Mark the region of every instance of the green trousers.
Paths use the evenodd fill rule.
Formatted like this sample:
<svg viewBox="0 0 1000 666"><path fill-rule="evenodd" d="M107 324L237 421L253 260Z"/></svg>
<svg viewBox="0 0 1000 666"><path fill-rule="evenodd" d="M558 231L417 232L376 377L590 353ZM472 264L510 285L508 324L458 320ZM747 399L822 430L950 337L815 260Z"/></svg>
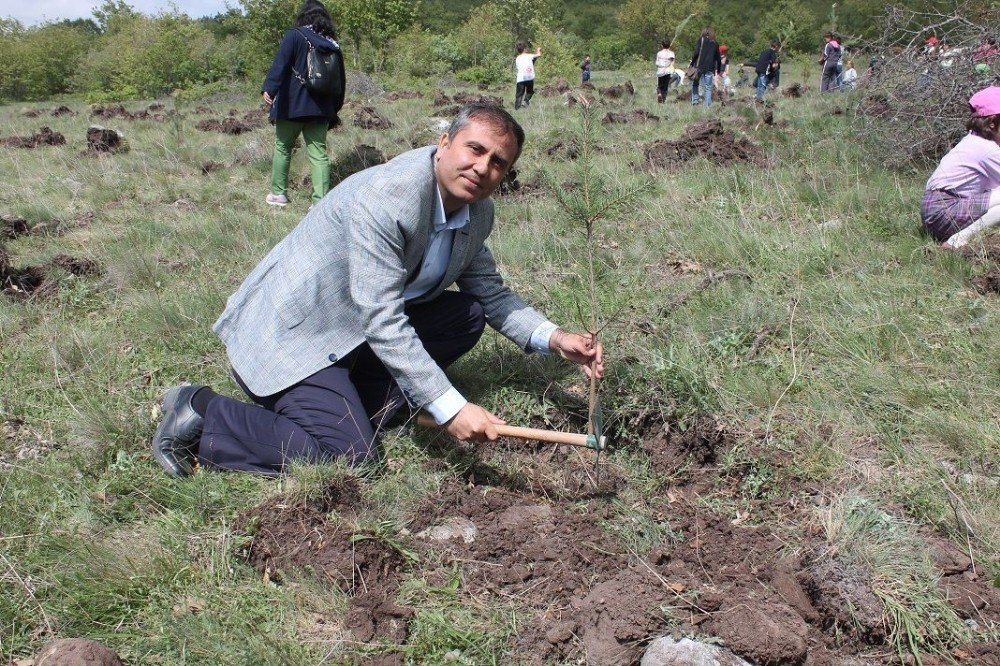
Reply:
<svg viewBox="0 0 1000 666"><path fill-rule="evenodd" d="M312 192L312 204L316 203L328 192L330 176L330 163L326 148L327 122L301 122L279 119L276 123L276 138L273 159L271 193L278 195L287 195L288 176L292 153L297 137L302 134L311 168Z"/></svg>

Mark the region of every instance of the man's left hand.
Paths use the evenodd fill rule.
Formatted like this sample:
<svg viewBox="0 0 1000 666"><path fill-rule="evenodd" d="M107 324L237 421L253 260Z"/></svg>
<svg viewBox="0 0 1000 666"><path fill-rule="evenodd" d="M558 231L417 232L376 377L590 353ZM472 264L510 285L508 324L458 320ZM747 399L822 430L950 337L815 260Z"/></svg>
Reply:
<svg viewBox="0 0 1000 666"><path fill-rule="evenodd" d="M568 332L561 329L556 329L550 338L549 345L551 350L557 353L563 358L574 362L582 366L585 373L588 377L596 374L597 379L602 378L604 373L603 356L603 347L599 342L595 342L591 334L581 334Z"/></svg>

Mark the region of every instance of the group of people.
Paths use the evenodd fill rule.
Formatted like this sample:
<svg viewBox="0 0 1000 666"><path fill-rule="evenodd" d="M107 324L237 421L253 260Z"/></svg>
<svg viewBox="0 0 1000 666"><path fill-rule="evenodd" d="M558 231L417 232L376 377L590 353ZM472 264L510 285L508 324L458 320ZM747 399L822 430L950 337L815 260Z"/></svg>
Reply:
<svg viewBox="0 0 1000 666"><path fill-rule="evenodd" d="M178 478L192 474L197 467L277 475L293 461L317 462L340 459L355 466L379 458L379 434L402 407L422 410L457 440L496 439L502 418L465 399L444 371L476 345L487 323L528 353L555 354L581 366L587 376L602 377L605 352L592 333L564 331L506 286L486 242L496 224L492 194L517 162L525 142L525 132L512 115L497 105L479 103L463 107L436 143L404 153L386 163L353 174L328 193L317 187L324 176L314 171L313 205L298 225L259 262L229 300L213 328L225 346L232 377L248 400L231 399L204 385L176 385L163 396L163 416L152 441L153 456L167 473ZM928 182L920 213L927 231L948 247L961 247L975 234L1000 224L1000 86L981 90L970 99L969 134L945 157ZM284 188L287 171L286 149L297 134L305 135L313 169L342 100L318 99L306 80L303 56L316 48L336 49L332 22L318 0L306 0L293 29L286 34L262 90L277 130L272 188ZM692 63L703 98L710 104L712 79L725 71L713 32L704 32ZM534 62L542 53L519 45L518 107L530 104ZM780 63L780 44L773 42L758 63L758 90ZM656 64L668 69L674 56L665 42Z"/></svg>

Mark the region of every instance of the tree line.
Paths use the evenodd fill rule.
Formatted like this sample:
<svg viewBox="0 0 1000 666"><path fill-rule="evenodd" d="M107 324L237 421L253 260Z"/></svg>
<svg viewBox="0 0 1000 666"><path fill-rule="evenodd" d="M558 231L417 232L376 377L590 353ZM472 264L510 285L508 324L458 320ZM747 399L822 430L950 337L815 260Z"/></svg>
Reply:
<svg viewBox="0 0 1000 666"><path fill-rule="evenodd" d="M818 52L821 33L832 29L855 41L875 33L885 5L871 0L845 0L833 4L816 0L782 0L750 6L743 0L628 0L611 2L600 0L332 0L327 5L334 16L349 68L402 79L447 75L475 83L499 83L508 81L514 42L525 40L542 47L546 56L540 76L575 80L579 59L590 53L596 69L615 69L652 58L660 39L673 39L680 60L687 58L702 27L712 24L736 60L754 59L770 38L780 38L789 52ZM62 94L81 94L91 101L136 99L262 78L284 31L290 26L301 0L240 0L238 8L209 18L193 19L172 10L152 16L138 12L125 0L105 0L88 19L66 20L27 27L10 18L0 18L0 102L39 100ZM930 0L908 0L900 4L926 11L947 3Z"/></svg>

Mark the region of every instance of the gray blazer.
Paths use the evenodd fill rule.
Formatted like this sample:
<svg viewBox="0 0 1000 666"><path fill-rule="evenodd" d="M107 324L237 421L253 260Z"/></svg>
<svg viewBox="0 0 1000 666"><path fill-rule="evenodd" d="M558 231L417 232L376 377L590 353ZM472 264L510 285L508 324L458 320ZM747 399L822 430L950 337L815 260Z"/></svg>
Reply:
<svg viewBox="0 0 1000 666"><path fill-rule="evenodd" d="M411 404L422 407L450 389L450 381L425 350L404 312L403 288L416 274L430 240L436 203L433 161L436 145L407 152L388 162L350 176L324 197L286 238L270 251L227 302L227 307L213 327L224 343L232 366L254 395L271 396L334 363L366 341L388 369ZM482 304L489 324L527 351L531 333L547 320L504 285L486 243L494 222L494 203L489 199L470 205L470 223L456 232L449 264L440 285L418 300L432 300L453 283Z"/></svg>

